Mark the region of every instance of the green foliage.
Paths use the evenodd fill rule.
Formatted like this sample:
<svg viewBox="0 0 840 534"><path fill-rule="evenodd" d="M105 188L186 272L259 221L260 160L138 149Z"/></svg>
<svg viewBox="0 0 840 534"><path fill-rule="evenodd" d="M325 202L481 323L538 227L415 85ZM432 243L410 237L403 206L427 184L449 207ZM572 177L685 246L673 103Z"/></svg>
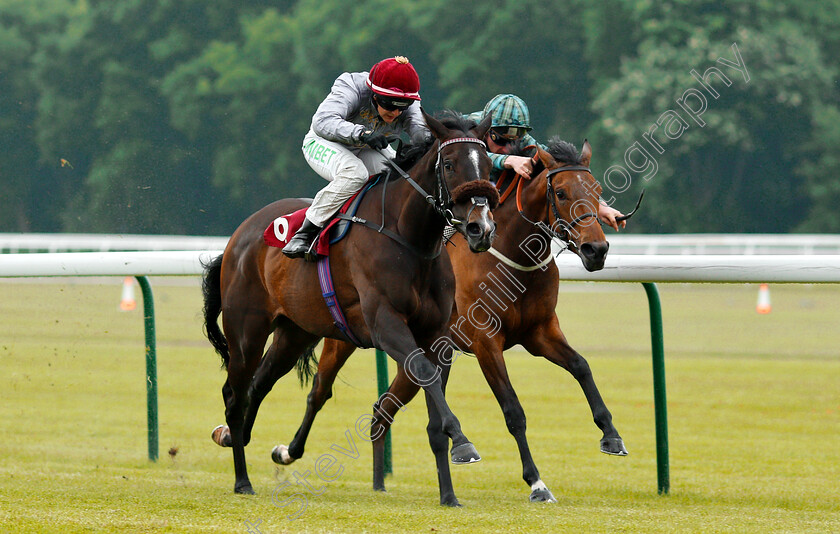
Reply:
<svg viewBox="0 0 840 534"><path fill-rule="evenodd" d="M558 135L579 145L588 137L594 148L593 166L609 198L626 210L641 187L648 189L647 203L632 223L629 231L682 232L725 231L840 231L836 155L840 91L835 58L840 54L840 8L836 3L607 0L595 3L578 0L500 2L368 0L351 5L333 0L266 1L142 0L8 0L0 4L0 176L0 192L8 207L0 213L0 231L97 231L228 235L246 215L277 197L313 195L323 184L301 158L300 145L315 109L341 71L364 71L384 56L407 55L418 70L426 110L478 111L496 93L516 92L530 105L536 139ZM731 78L729 87L713 77L718 99L706 93L702 128L676 104L687 89L704 90L689 71L703 72L714 65ZM624 154L638 142L659 165L653 178L628 167L631 184L626 193L617 177L610 183L604 173L615 165L629 167ZM670 109L682 114L689 127L673 140L656 131L662 154L641 137ZM750 79L715 60L733 58L733 42L742 55ZM629 155L638 165L641 151Z"/></svg>
<svg viewBox="0 0 840 534"><path fill-rule="evenodd" d="M35 125L38 109L39 90L33 76L34 58L44 39L61 31L70 6L69 2L54 0L9 0L0 7L0 147L0 195L4 207L0 212L0 228L28 231L38 228L38 219L47 223L47 227L55 224L55 214L44 209L44 198L59 200L61 195L52 198L56 185L53 174L61 163L57 158L48 163L41 158L37 143L38 131Z"/></svg>
<svg viewBox="0 0 840 534"><path fill-rule="evenodd" d="M811 145L820 154L831 149L813 138L815 130L809 127L823 108L836 109L836 67L820 48L816 35L806 26L796 22L796 10L774 3L744 4L722 14L719 2L672 2L653 5L637 13L640 24L647 29L638 46L638 55L621 63L620 76L608 84L592 103L600 118L597 124L599 133L612 140L612 160L628 167L626 151L638 141L658 163L659 172L646 171L633 175L634 189L645 187L650 191L648 209L641 212L638 223L650 230L665 232L787 232L803 221L818 189L807 189L802 179L805 169L802 146ZM669 109L683 117L685 132L672 139L650 131ZM697 122L677 104L687 91L699 91L707 108ZM728 87L717 77L709 77L717 98L689 73L694 70L700 75L714 65L732 82ZM722 63L719 57L736 63L732 43L736 43L749 77ZM661 142L662 155L641 137L646 132ZM699 98L688 104L700 110ZM812 181L826 180L827 176L814 177Z"/></svg>

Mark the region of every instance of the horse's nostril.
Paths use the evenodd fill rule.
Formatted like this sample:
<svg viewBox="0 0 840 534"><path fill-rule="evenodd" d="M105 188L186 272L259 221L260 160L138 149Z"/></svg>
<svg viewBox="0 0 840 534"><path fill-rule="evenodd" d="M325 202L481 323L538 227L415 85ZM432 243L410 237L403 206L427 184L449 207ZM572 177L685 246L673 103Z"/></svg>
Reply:
<svg viewBox="0 0 840 534"><path fill-rule="evenodd" d="M481 225L475 222L467 224L466 228L466 232L468 236L477 237L481 235Z"/></svg>
<svg viewBox="0 0 840 534"><path fill-rule="evenodd" d="M599 242L595 242L585 243L581 245L580 250L585 257L592 258L604 256L608 252L609 244L605 241L601 241Z"/></svg>

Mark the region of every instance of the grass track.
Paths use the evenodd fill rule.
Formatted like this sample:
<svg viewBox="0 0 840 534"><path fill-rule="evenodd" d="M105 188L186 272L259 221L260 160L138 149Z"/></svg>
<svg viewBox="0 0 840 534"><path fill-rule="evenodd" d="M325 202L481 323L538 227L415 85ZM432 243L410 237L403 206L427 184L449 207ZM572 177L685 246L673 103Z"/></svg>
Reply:
<svg viewBox="0 0 840 534"><path fill-rule="evenodd" d="M840 450L834 441L840 434L840 287L812 285L771 286L773 313L762 317L754 312L757 286L660 284L665 328L672 494L657 496L649 331L645 292L636 284L564 284L561 290L561 322L570 341L587 359L631 455L623 459L599 454L597 431L579 388L568 374L539 359L511 351L507 368L528 417L529 441L542 476L560 502L553 505L530 505L514 443L474 358L464 357L455 362L448 399L484 460L472 466L452 467L456 492L465 508L452 510L438 507L436 474L425 436L426 410L421 402L410 403L394 422L394 476L387 478L388 493L372 493L370 447L356 439L361 457L342 459L343 473L317 496L310 496L300 519L287 520L296 506L276 507L271 498L278 485L309 469L313 485L315 460L334 444L347 446L345 433L376 399L373 350L352 357L313 429L305 457L292 466L277 468L268 457L272 446L290 441L302 417L306 392L288 375L265 400L247 454L256 497L234 496L231 453L212 444L209 431L223 420L219 361L201 334L200 289L188 279L152 279L157 313L161 459L155 464L147 461L142 312L117 312L121 279L0 280L0 419L8 435L0 443L0 532L248 532L248 522L264 532L840 532ZM297 491L285 486L276 492L280 502Z"/></svg>

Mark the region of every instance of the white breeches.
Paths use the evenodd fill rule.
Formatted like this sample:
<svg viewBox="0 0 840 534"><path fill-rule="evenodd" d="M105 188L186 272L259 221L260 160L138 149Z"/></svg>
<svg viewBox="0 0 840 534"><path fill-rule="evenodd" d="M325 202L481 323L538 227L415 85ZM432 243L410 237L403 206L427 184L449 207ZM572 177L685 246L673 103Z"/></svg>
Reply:
<svg viewBox="0 0 840 534"><path fill-rule="evenodd" d="M306 212L306 218L316 225L323 227L342 205L348 199L361 189L371 175L379 173L387 168L387 160L381 153L368 147L354 147L322 138L311 131L304 138L302 149L305 159L312 169L330 183L316 195L312 204ZM395 155L394 150L389 146L384 150L392 159Z"/></svg>

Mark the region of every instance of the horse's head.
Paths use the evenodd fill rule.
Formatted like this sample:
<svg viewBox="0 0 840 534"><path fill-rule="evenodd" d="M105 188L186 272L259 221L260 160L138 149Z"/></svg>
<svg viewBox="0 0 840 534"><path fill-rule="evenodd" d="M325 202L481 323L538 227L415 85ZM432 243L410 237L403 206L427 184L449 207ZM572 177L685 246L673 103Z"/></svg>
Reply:
<svg viewBox="0 0 840 534"><path fill-rule="evenodd" d="M579 155L572 144L554 138L549 141L549 151L537 148L535 172L541 170L527 190L532 204L548 205L544 221L550 234L566 242L571 250L579 255L585 268L589 271L596 271L603 268L609 246L598 220L598 210L601 187L592 175L589 167L591 156L591 147L586 140Z"/></svg>
<svg viewBox="0 0 840 534"><path fill-rule="evenodd" d="M499 197L497 190L488 180L492 164L486 153L486 146L481 140L489 128L493 117L489 117L470 130L471 123L461 118L460 114L450 113L439 120L423 112L427 125L438 142L434 161L438 197L443 202L445 216L458 232L464 235L472 252L483 252L490 248L495 237L495 224L491 211L498 205ZM434 149L426 157L433 157Z"/></svg>

